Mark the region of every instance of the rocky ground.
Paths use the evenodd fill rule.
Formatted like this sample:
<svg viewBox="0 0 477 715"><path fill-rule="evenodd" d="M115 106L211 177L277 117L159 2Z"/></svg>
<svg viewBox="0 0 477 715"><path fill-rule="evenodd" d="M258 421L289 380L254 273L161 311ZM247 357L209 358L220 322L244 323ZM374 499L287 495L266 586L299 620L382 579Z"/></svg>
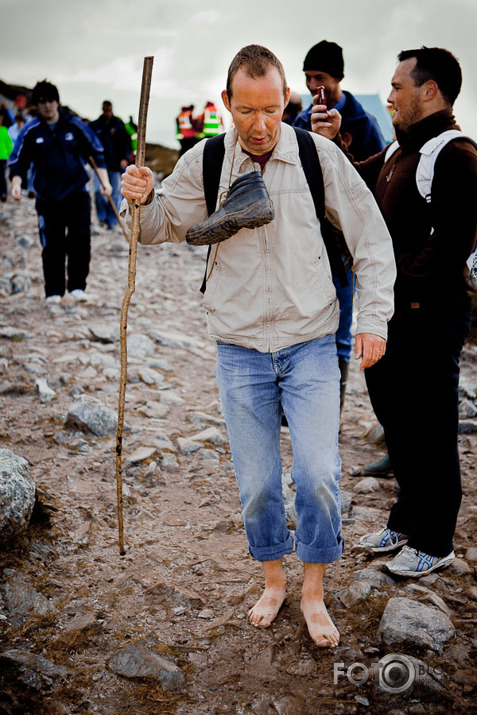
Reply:
<svg viewBox="0 0 477 715"><path fill-rule="evenodd" d="M300 565L294 556L287 558L290 594L273 627L258 632L247 623L246 612L262 590L261 568L248 554L229 449L214 376L214 345L207 338L199 293L205 250L181 245L139 249L135 294L128 313L129 355L124 442L124 519L126 555L118 554L114 415L117 411L119 380L119 315L127 280L128 250L120 231L106 232L95 223L88 303L45 304L33 202L25 198L19 206L9 201L0 207L1 264L0 393L0 447L28 460L38 496L29 528L0 552L0 713L135 715L140 713L293 715L321 713L475 713L476 671L477 551L473 537L477 523L475 450L476 442L476 345L469 341L463 354L460 446L465 494L456 535L456 561L451 568L413 583L391 578L384 568L386 558L374 559L355 546L359 536L384 524L387 511L396 494L395 480L364 478L359 467L380 456L379 432L358 367L353 362L340 439L343 474L344 557L327 570L327 606L341 633L341 645L333 653L315 648L308 635L299 610ZM292 462L289 433L281 435L286 475ZM399 677L395 680L382 659L391 654ZM416 681L398 693L403 673ZM290 492L286 477L284 488L291 520Z"/></svg>

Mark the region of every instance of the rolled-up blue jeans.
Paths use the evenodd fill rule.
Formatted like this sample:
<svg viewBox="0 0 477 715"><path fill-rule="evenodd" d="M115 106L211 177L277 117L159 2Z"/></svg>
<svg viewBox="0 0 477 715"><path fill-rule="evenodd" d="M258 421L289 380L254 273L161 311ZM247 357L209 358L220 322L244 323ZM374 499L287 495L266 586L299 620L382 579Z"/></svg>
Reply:
<svg viewBox="0 0 477 715"><path fill-rule="evenodd" d="M305 563L329 563L339 558L343 549L341 526L339 481L341 464L338 452L339 408L339 373L335 336L329 335L271 353L266 353L222 342L217 343L217 378L241 500L243 517L251 555L259 561L276 560L293 551L293 537L287 526L281 485L282 467L280 449L281 415L282 405L288 422L294 458L291 476L296 486L297 525L295 535L296 554Z"/></svg>

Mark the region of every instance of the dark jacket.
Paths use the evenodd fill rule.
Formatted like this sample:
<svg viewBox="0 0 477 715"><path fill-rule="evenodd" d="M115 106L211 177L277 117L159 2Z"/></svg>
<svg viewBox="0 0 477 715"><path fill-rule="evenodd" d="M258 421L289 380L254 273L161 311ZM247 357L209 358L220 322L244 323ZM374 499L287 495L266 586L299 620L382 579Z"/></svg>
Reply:
<svg viewBox="0 0 477 715"><path fill-rule="evenodd" d="M59 108L59 121L53 128L39 117L34 118L23 127L18 136L9 162L10 178L24 175L33 161L34 187L39 198L60 201L73 192L84 189L90 178L84 167L89 156L93 156L99 168L105 168L103 148L96 136L85 123L65 109Z"/></svg>
<svg viewBox="0 0 477 715"><path fill-rule="evenodd" d="M106 165L109 170L117 172L121 171L120 162L123 160L129 161L132 148L131 139L121 119L113 115L111 119L108 120L101 116L90 124L90 128L95 132L104 148Z"/></svg>
<svg viewBox="0 0 477 715"><path fill-rule="evenodd" d="M340 131L342 140L356 161L360 161L380 152L384 148L386 143L374 116L366 112L362 106L350 92L344 91L346 99L344 106L338 110L342 118ZM299 114L292 125L311 131L311 116L312 104L309 108Z"/></svg>
<svg viewBox="0 0 477 715"><path fill-rule="evenodd" d="M419 193L416 184L416 171L420 156L419 151L425 142L449 129L458 129L451 110L442 110L411 126L407 132L396 131L400 147L385 163L385 151L355 166L375 196L392 238L398 271L395 286L396 313L418 309L426 311L441 310L446 307L467 305L468 299L463 273L466 261L474 246L477 234L477 152L472 143L461 139L450 142L440 153L435 164L431 204L426 203Z"/></svg>

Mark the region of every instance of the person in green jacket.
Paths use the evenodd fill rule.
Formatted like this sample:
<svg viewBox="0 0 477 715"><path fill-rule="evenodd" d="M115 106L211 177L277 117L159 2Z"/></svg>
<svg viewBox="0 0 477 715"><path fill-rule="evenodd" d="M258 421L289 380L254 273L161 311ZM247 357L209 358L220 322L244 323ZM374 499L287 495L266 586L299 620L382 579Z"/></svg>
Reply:
<svg viewBox="0 0 477 715"><path fill-rule="evenodd" d="M0 201L5 202L7 198L6 171L7 162L13 148L13 144L8 131L7 127L3 126L3 118L0 114Z"/></svg>

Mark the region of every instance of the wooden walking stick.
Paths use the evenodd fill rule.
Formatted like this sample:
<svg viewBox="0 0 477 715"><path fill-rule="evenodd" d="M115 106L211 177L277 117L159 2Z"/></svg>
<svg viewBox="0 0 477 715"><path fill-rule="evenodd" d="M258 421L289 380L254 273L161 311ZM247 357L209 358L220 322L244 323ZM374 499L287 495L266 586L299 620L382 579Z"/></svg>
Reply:
<svg viewBox="0 0 477 715"><path fill-rule="evenodd" d="M121 227L125 238L129 243L129 236L122 220L115 205L111 195L108 195L107 198L120 227ZM91 155L88 159L88 162L93 169L102 188L104 191L105 187L99 173L97 165L93 157Z"/></svg>
<svg viewBox="0 0 477 715"><path fill-rule="evenodd" d="M125 554L124 539L123 510L122 475L122 441L127 373L127 316L130 299L135 290L137 244L140 228L140 205L139 200L135 200L131 208L131 225L129 242L128 284L123 299L120 320L120 339L121 361L120 383L116 440L116 470L119 547L120 556ZM145 158L145 141L147 114L150 91L153 61L154 57L145 57L144 61L141 93L138 117L138 129L137 148L135 166L144 166Z"/></svg>

